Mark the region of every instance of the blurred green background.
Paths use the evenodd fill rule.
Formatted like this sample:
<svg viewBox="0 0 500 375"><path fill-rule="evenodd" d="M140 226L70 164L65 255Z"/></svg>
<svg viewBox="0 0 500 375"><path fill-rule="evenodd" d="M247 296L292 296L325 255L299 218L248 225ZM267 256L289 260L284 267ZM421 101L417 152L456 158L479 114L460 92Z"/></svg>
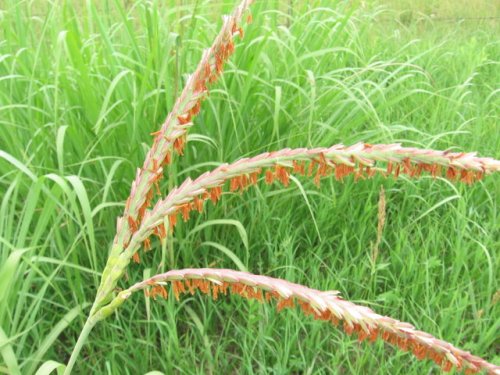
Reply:
<svg viewBox="0 0 500 375"><path fill-rule="evenodd" d="M158 129L186 79L221 26L220 14L230 12L235 1L161 1L157 0L47 1L0 0L0 374L33 374L46 361L66 362L92 301L135 170L142 162L151 140L150 133ZM225 161L285 147L398 142L411 146L470 151L500 159L499 114L500 3L493 1L414 1L262 0L253 5L253 19L221 79L213 88L190 134L186 154L171 168L161 187L162 192ZM153 242L154 251L142 256L142 265L131 265L123 286L167 269L206 266L236 268L235 256L248 271L287 279L319 289L338 289L344 297L406 322L500 365L498 333L500 327L498 274L500 242L499 176L492 176L472 187L429 178L414 180L324 181L319 189L306 178L283 188L260 185L244 194L225 194L221 203L176 228L175 237L166 246ZM215 301L198 296L154 302L138 295L127 302L118 314L94 328L74 373L139 374L155 370L165 373L380 374L438 374L440 368L382 344L363 345L334 328L290 310L277 314L274 309L234 297ZM386 190L387 218L377 260L370 260L377 234L377 205L381 185Z"/></svg>

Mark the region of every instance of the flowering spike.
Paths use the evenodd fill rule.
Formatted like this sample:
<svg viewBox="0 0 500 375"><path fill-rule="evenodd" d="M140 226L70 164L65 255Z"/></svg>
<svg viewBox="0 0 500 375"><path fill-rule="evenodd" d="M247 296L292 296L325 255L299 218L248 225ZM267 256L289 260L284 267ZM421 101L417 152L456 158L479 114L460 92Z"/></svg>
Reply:
<svg viewBox="0 0 500 375"><path fill-rule="evenodd" d="M323 292L283 280L226 269L198 269L172 270L143 281L134 285L123 293L128 296L135 291L152 287L150 294L153 298L157 295L164 296L168 294L162 290L164 284L170 282L175 297L178 301L181 295L189 292L193 294L196 289L217 301L221 293L226 294L229 289L232 294L248 299L253 299L268 303L275 302L278 311L298 305L305 315L336 325L341 321L344 332L349 335L356 335L359 342L363 341L372 342L379 339L402 350L411 352L419 360L430 359L445 371L449 371L454 367L467 373L473 373L484 370L492 374L499 374L500 367L490 363L481 358L455 347L451 344L435 338L428 334L417 330L410 325L385 316L378 315L367 307L356 305L339 297L336 292Z"/></svg>
<svg viewBox="0 0 500 375"><path fill-rule="evenodd" d="M209 198L215 204L220 200L225 182L229 181L231 191L243 190L257 180L257 175L264 168L268 168L265 173L265 183L270 184L276 179L288 187L290 171L302 172L302 166L309 161L308 176L316 169L314 180L318 185L321 177L329 175L332 170L336 179L341 180L352 174L356 179L374 176L377 171L393 171L393 176L397 176L402 168L407 172L409 177L417 177L423 172L437 174L442 166L449 176L454 179L458 176L466 184L474 182L484 174L500 171L500 161L463 154L449 153L439 151L405 148L398 145L366 145L360 144L349 147L336 145L329 148L285 150L262 154L252 158L247 158L228 165L223 165L210 172L205 173L195 180L188 180L179 188L172 191L166 199L160 200L141 223L140 227L133 232L134 244L144 241L164 217L178 211L182 213L185 221L189 216L189 210L196 208L201 211L201 204L194 202L196 197ZM142 218L146 213L146 204L141 209ZM136 229L130 218L131 230ZM171 229L175 224L175 218L171 223ZM135 249L127 249L131 255ZM150 195L145 202L149 205Z"/></svg>
<svg viewBox="0 0 500 375"><path fill-rule="evenodd" d="M139 222L143 219L150 202L147 197L153 186L158 184L159 177L150 178L156 175L160 167L171 163L171 153L173 149L179 154L183 154L187 131L192 119L200 110L201 101L207 90L207 83L215 80L222 71L223 65L234 50L234 44L231 29L233 24L239 24L246 15L253 0L242 0L231 15L227 17L222 27L210 48L206 50L194 73L191 75L169 114L159 130L152 133L154 137L153 144L147 154L142 167L137 173L131 187L129 200L125 206L123 216L129 225L124 225L124 221L119 221L115 238L112 244L116 245L103 273L103 279L97 294L95 306L98 306L109 297L117 283L116 275L124 273L121 265L114 264L112 260L121 255L125 248L123 244L131 242L131 237L136 233ZM127 248L126 258L130 259L136 251ZM213 59L217 60L217 72L214 74ZM142 237L138 242L134 243L135 248L146 238ZM151 225L151 232L156 225Z"/></svg>

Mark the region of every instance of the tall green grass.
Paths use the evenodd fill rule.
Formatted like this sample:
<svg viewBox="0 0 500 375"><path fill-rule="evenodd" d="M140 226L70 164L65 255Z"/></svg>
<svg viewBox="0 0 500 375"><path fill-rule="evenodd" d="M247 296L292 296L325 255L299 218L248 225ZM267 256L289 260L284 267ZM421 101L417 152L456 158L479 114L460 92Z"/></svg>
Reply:
<svg viewBox="0 0 500 375"><path fill-rule="evenodd" d="M0 372L30 374L49 359L65 363L82 325L115 231L115 218L121 212L137 165L141 164L152 133L163 120L188 73L192 71L220 24L219 13L231 10L233 2L171 1L34 2L3 0L0 10ZM341 1L309 2L259 1L254 8L254 22L196 121L184 157L165 180L162 191L219 163L271 149L298 146L325 146L341 142L403 142L407 145L473 151L499 158L498 101L500 45L496 37L497 23L446 23L408 16L378 5L357 6ZM174 242L143 257L145 267L129 268L131 282L169 268L207 266L243 268L323 289L337 289L352 300L367 304L497 363L499 318L498 275L500 241L499 184L495 177L470 188L428 178L418 181L325 182L319 190L309 183L280 190L262 188L224 198L223 204L178 227ZM383 345L359 346L336 330L289 311L279 315L261 305L190 298L177 305L170 301L155 303L137 299L126 304L119 315L96 327L84 349L77 373L134 374L157 370L167 373L423 373L439 373L430 363L418 363L407 354L387 355ZM387 220L376 264L370 261L371 247L377 238L377 207L380 184L386 188Z"/></svg>

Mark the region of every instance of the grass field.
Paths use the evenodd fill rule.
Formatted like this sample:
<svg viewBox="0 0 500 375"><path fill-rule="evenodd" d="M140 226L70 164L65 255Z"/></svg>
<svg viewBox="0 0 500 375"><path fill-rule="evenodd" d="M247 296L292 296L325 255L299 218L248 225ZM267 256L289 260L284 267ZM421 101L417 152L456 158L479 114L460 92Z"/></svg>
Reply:
<svg viewBox="0 0 500 375"><path fill-rule="evenodd" d="M219 12L230 12L234 1L54 1L53 6L41 1L0 0L0 374L33 374L44 361L66 362L92 302L131 182L155 131L164 119L181 87L220 26ZM184 155L169 172L160 189L165 193L188 176L194 177L224 161L286 147L398 142L412 146L477 152L500 159L499 104L500 71L499 6L485 0L472 3L446 1L395 2L318 0L289 2L272 0L255 3L253 22L195 122ZM175 239L142 257L142 264L130 266L127 277L130 283L167 269L210 266L245 269L326 290L339 290L346 298L413 325L499 365L500 293L498 273L500 249L500 180L497 174L471 187L441 179L345 181L325 180L319 189L307 178L280 190L263 185L244 194L226 194L221 204L177 227ZM118 313L95 328L81 354L75 374L202 373L345 374L438 374L440 368L379 343L372 345L362 344L332 327L305 317L293 309L277 314L273 309L237 298L214 301L195 296L180 301L150 301L137 294ZM377 235L377 209L380 186L386 190L387 218L376 262L370 258Z"/></svg>

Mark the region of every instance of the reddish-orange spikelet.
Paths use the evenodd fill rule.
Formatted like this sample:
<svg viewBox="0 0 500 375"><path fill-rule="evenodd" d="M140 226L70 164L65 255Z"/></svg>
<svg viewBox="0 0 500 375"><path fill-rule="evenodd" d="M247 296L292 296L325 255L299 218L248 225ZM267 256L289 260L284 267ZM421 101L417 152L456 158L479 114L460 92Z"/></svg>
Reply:
<svg viewBox="0 0 500 375"><path fill-rule="evenodd" d="M206 80L204 79L200 79L196 84L195 88L195 92L199 94L200 95L204 95L202 94L208 93L208 89L206 84ZM198 101L201 107L201 100ZM199 110L198 111L199 113Z"/></svg>
<svg viewBox="0 0 500 375"><path fill-rule="evenodd" d="M367 166L366 169L366 174L368 177L369 178L373 178L375 175L376 171L375 169L370 167L371 166Z"/></svg>
<svg viewBox="0 0 500 375"><path fill-rule="evenodd" d="M217 71L217 67L216 66L216 70L212 72L210 76L209 77L209 83L213 83L216 82L219 74Z"/></svg>
<svg viewBox="0 0 500 375"><path fill-rule="evenodd" d="M212 204L216 204L220 198L222 194L222 188L219 186L215 186L217 187L213 187L210 191L210 200L214 203Z"/></svg>
<svg viewBox="0 0 500 375"><path fill-rule="evenodd" d="M160 239L161 240L165 238L166 238L167 234L166 233L166 229L164 225L165 224L161 224L154 228L154 234L157 235Z"/></svg>
<svg viewBox="0 0 500 375"><path fill-rule="evenodd" d="M354 326L346 321L344 321L343 328L344 330L347 335L351 335L354 331Z"/></svg>
<svg viewBox="0 0 500 375"><path fill-rule="evenodd" d="M211 73L211 68L209 63L207 62L204 66L204 75L203 79L206 80L210 77Z"/></svg>
<svg viewBox="0 0 500 375"><path fill-rule="evenodd" d="M358 342L362 342L368 338L369 336L369 334L362 330L361 329L359 333L358 331Z"/></svg>
<svg viewBox="0 0 500 375"><path fill-rule="evenodd" d="M176 225L177 223L177 212L174 213L169 215L169 229L172 231Z"/></svg>
<svg viewBox="0 0 500 375"><path fill-rule="evenodd" d="M275 175L278 180L286 187L289 185L289 173L287 168L279 165L276 165L275 170Z"/></svg>
<svg viewBox="0 0 500 375"><path fill-rule="evenodd" d="M145 206L149 206L152 199L153 199L154 193L152 189L151 189L147 192L146 199L147 205Z"/></svg>
<svg viewBox="0 0 500 375"><path fill-rule="evenodd" d="M342 181L345 177L351 174L354 174L355 170L356 169L352 166L347 165L343 164L336 164L335 169L334 176L335 174L335 179L338 180ZM356 174L355 177L358 178L363 175L362 174L362 165L360 165L361 171L357 172L360 174Z"/></svg>
<svg viewBox="0 0 500 375"><path fill-rule="evenodd" d="M444 361L444 363L442 365L442 369L444 372L448 372L452 370L453 364L449 361ZM435 362L438 364L439 364L436 360Z"/></svg>
<svg viewBox="0 0 500 375"><path fill-rule="evenodd" d="M430 172L432 177L435 178L439 175L441 175L441 166L435 164L430 166Z"/></svg>
<svg viewBox="0 0 500 375"><path fill-rule="evenodd" d="M172 288L174 295L174 296L177 301L179 301L180 297L180 293L178 285L178 284L179 283L174 281L172 284Z"/></svg>
<svg viewBox="0 0 500 375"><path fill-rule="evenodd" d="M173 145L174 148L179 155L183 155L184 151L185 141L185 136L181 136L181 137L176 138Z"/></svg>
<svg viewBox="0 0 500 375"><path fill-rule="evenodd" d="M157 171L153 178L152 179L153 182L156 190L156 194L161 196L161 192L159 187L159 183L163 177L163 175L162 173ZM148 204L149 206L149 201Z"/></svg>
<svg viewBox="0 0 500 375"><path fill-rule="evenodd" d="M168 298L168 293L165 287L161 285L155 284L157 285L153 285L150 291L147 291L146 289L145 293L146 297L151 297L155 300L156 300L158 295L165 299Z"/></svg>
<svg viewBox="0 0 500 375"><path fill-rule="evenodd" d="M179 125L185 125L191 122L191 118L190 114L184 114L186 115L181 115L177 117L177 118Z"/></svg>
<svg viewBox="0 0 500 375"><path fill-rule="evenodd" d="M446 176L449 180L455 180L458 175L456 168L450 167L447 169Z"/></svg>
<svg viewBox="0 0 500 375"><path fill-rule="evenodd" d="M174 295L177 301L179 301L180 294L186 292L186 289L183 281L175 281L172 283Z"/></svg>
<svg viewBox="0 0 500 375"><path fill-rule="evenodd" d="M202 213L203 209L203 206L204 202L203 198L196 196L195 198L194 196L193 207L200 213Z"/></svg>
<svg viewBox="0 0 500 375"><path fill-rule="evenodd" d="M235 49L234 44L234 43L232 40L228 42L226 46L226 50L228 55L228 57L233 54Z"/></svg>
<svg viewBox="0 0 500 375"><path fill-rule="evenodd" d="M152 159L152 169L149 171L152 173L156 173L158 169L159 165L157 160L156 159Z"/></svg>
<svg viewBox="0 0 500 375"><path fill-rule="evenodd" d="M191 280L187 279L189 280L184 280L184 283L187 289L191 295L194 295L195 291L194 285L195 285L196 280Z"/></svg>
<svg viewBox="0 0 500 375"><path fill-rule="evenodd" d="M259 173L260 175L261 171L257 171L250 174L250 184L253 185L257 184Z"/></svg>
<svg viewBox="0 0 500 375"><path fill-rule="evenodd" d="M375 342L377 340L378 336L378 329L374 328L376 329L372 329L370 332L369 338L368 338L371 343Z"/></svg>
<svg viewBox="0 0 500 375"><path fill-rule="evenodd" d="M313 180L314 184L319 188L320 187L320 183L321 175L317 172Z"/></svg>
<svg viewBox="0 0 500 375"><path fill-rule="evenodd" d="M274 176L271 170L266 170L265 175L265 183L269 185L270 184L272 184L274 180Z"/></svg>
<svg viewBox="0 0 500 375"><path fill-rule="evenodd" d="M183 220L185 222L189 220L189 216L191 209L191 208L190 204L185 204L180 207L180 208Z"/></svg>
<svg viewBox="0 0 500 375"><path fill-rule="evenodd" d="M298 174L300 175L304 175L305 173L305 162L299 162L294 160L293 163L293 172Z"/></svg>
<svg viewBox="0 0 500 375"><path fill-rule="evenodd" d="M147 209L150 205L151 199L152 201L154 194L154 192L151 188L147 193L145 199L143 203L140 207L138 211L138 217L136 222L136 226L143 218L145 214ZM159 176L155 177L158 178L158 177ZM155 180L154 178L153 181ZM134 232L136 231L131 231Z"/></svg>
<svg viewBox="0 0 500 375"><path fill-rule="evenodd" d="M200 112L201 106L201 102L202 101L198 100L195 105L191 108L189 112L190 116L195 116Z"/></svg>
<svg viewBox="0 0 500 375"><path fill-rule="evenodd" d="M240 176L239 176L232 178L230 181L230 191L232 192L238 190L240 186Z"/></svg>
<svg viewBox="0 0 500 375"><path fill-rule="evenodd" d="M128 216L127 219L129 226L131 232L133 233L137 231L138 227L137 222L130 216Z"/></svg>
<svg viewBox="0 0 500 375"><path fill-rule="evenodd" d="M243 174L243 175L235 177L236 178L231 179L230 184L230 189L231 191L235 191L239 190L242 192L245 190L249 183L247 174Z"/></svg>
<svg viewBox="0 0 500 375"><path fill-rule="evenodd" d="M135 252L132 257L133 261L138 264L140 263L140 258L138 252Z"/></svg>
<svg viewBox="0 0 500 375"><path fill-rule="evenodd" d="M149 205L149 202L146 200L143 205L139 208L138 214L138 218L139 222L143 218L146 211Z"/></svg>
<svg viewBox="0 0 500 375"><path fill-rule="evenodd" d="M390 160L387 164L387 167L386 171L387 175L391 175L393 170L393 164Z"/></svg>
<svg viewBox="0 0 500 375"><path fill-rule="evenodd" d="M166 166L170 164L171 162L171 156L170 152L167 152L164 159L162 163L163 166Z"/></svg>
<svg viewBox="0 0 500 375"><path fill-rule="evenodd" d="M294 307L294 300L291 298L287 298L289 299L280 299L277 305L277 311L280 312L284 309L286 308L290 308Z"/></svg>
<svg viewBox="0 0 500 375"><path fill-rule="evenodd" d="M324 154L320 153L319 156L319 164L313 181L314 181L315 185L319 187L321 178L327 176L327 175L330 171L330 167L329 167L325 157Z"/></svg>
<svg viewBox="0 0 500 375"><path fill-rule="evenodd" d="M406 351L408 350L408 346L409 344L407 338L399 337L398 337L397 341L397 345L401 350Z"/></svg>
<svg viewBox="0 0 500 375"><path fill-rule="evenodd" d="M214 80L223 72L224 59L223 61L223 58L224 49L222 46L221 48L215 57L215 74L211 76L216 78Z"/></svg>
<svg viewBox="0 0 500 375"><path fill-rule="evenodd" d="M307 174L308 177L311 177L313 173L315 167L317 163L316 160L313 159L309 164Z"/></svg>
<svg viewBox="0 0 500 375"><path fill-rule="evenodd" d="M354 173L354 181L356 182L361 179L365 179L364 174L363 166L364 165L360 164L357 169ZM337 167L338 172L340 177L336 179L338 180L343 180L343 178L349 173L346 173L344 166L343 166L339 168Z"/></svg>
<svg viewBox="0 0 500 375"><path fill-rule="evenodd" d="M408 158L404 158L402 164L404 173L409 175L411 172L412 167L411 162L412 161Z"/></svg>
<svg viewBox="0 0 500 375"><path fill-rule="evenodd" d="M248 175L247 174L243 174L240 178L240 187L241 191L244 191L249 185L250 184Z"/></svg>
<svg viewBox="0 0 500 375"><path fill-rule="evenodd" d="M398 178L400 174L401 166L400 164L397 164L395 172L393 176L395 177L393 178Z"/></svg>

